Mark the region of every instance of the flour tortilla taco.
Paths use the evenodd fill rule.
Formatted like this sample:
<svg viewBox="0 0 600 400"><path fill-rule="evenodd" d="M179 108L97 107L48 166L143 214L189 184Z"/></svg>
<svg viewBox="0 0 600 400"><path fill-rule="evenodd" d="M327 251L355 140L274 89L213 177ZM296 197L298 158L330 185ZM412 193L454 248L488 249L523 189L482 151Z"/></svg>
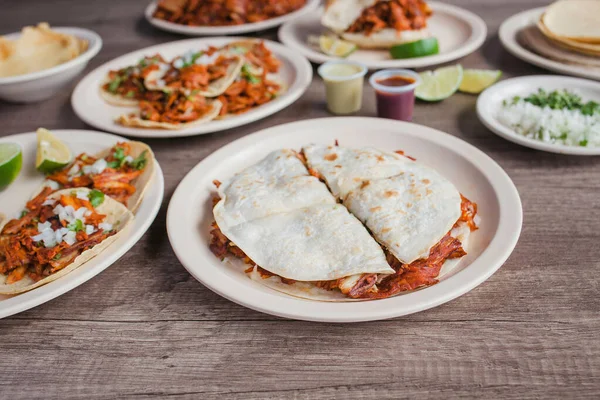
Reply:
<svg viewBox="0 0 600 400"><path fill-rule="evenodd" d="M178 91L188 95L192 93L207 97L216 97L225 91L238 76L244 63L244 59L241 55L211 48L195 52L189 52L174 59L167 68L154 67L144 78L144 85L148 90L169 92Z"/></svg>
<svg viewBox="0 0 600 400"><path fill-rule="evenodd" d="M124 114L117 118L116 122L122 125L132 127L177 130L204 123L209 122L216 118L221 110L222 104L220 100L205 97L199 94L194 93L190 95L186 95L181 92L173 92L169 93L164 93L159 100L153 101L141 101L139 104L139 110L129 114Z"/></svg>
<svg viewBox="0 0 600 400"><path fill-rule="evenodd" d="M7 221L0 226L0 294L10 295L25 292L53 281L75 270L106 249L134 218L133 214L122 204L99 191L85 188L69 189L53 192L51 188L47 187L28 203L20 218Z"/></svg>
<svg viewBox="0 0 600 400"><path fill-rule="evenodd" d="M115 200L125 205L130 211L135 212L139 206L145 193L149 186L154 174L155 164L155 157L150 147L141 142L133 141L120 142L111 147L94 155L84 153L80 154L64 169L52 173L47 176L40 191L45 187L49 186L56 190L60 189L85 187L101 191Z"/></svg>
<svg viewBox="0 0 600 400"><path fill-rule="evenodd" d="M322 25L330 29L344 39L364 48L389 48L395 45L415 41L429 37L430 33L427 29L427 20L432 12L426 2L422 0L408 0L404 1L396 0L389 1L371 0L329 0L326 4L325 11L321 20Z"/></svg>

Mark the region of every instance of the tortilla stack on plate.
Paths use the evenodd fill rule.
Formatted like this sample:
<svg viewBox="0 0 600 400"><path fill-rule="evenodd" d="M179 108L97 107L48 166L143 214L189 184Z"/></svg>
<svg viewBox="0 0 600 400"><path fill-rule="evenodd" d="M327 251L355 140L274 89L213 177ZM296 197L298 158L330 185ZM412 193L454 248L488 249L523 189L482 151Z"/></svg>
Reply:
<svg viewBox="0 0 600 400"><path fill-rule="evenodd" d="M527 48L540 55L549 59L564 63L577 65L584 68L600 72L600 61L599 57L584 54L562 47L558 44L547 37L542 33L538 27L534 26L530 26L523 29L519 34L518 39Z"/></svg>
<svg viewBox="0 0 600 400"><path fill-rule="evenodd" d="M431 8L422 0L387 1L375 0L328 0L321 21L322 25L330 29L347 41L354 43L363 48L389 48L395 45L415 41L429 37L430 33L427 29L427 20L432 14Z"/></svg>
<svg viewBox="0 0 600 400"><path fill-rule="evenodd" d="M560 0L549 6L541 18L541 22L555 37L575 42L575 43L600 44L600 2L596 0Z"/></svg>

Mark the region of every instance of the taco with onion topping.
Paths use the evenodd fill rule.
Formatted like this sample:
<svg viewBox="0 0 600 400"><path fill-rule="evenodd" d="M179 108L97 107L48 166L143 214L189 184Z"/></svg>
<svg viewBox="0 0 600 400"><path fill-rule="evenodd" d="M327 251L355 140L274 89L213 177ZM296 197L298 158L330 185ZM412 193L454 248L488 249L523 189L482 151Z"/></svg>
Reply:
<svg viewBox="0 0 600 400"><path fill-rule="evenodd" d="M0 226L0 294L16 294L28 291L53 281L75 270L104 250L117 239L119 234L134 218L133 214L122 204L99 191L85 188L69 189L53 192L51 187L46 187L37 196L27 203L26 208L19 218L8 221Z"/></svg>
<svg viewBox="0 0 600 400"><path fill-rule="evenodd" d="M94 155L83 153L78 155L73 162L63 169L47 175L44 187L48 186L55 190L70 188L86 188L98 190L124 205L133 212L137 210L154 174L154 155L150 147L140 141L119 142L112 147Z"/></svg>

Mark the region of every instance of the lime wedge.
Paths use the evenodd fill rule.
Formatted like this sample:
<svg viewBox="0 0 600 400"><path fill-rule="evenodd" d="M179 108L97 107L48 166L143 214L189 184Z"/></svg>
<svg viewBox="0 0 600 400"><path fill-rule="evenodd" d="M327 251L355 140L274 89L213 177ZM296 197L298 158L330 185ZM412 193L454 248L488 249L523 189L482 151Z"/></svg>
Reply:
<svg viewBox="0 0 600 400"><path fill-rule="evenodd" d="M459 91L474 94L481 93L485 89L495 83L502 75L502 71L498 70L465 69L463 73L463 79L459 87Z"/></svg>
<svg viewBox="0 0 600 400"><path fill-rule="evenodd" d="M70 149L59 139L50 132L42 127L37 130L37 145L36 166L37 170L46 174L47 174L65 167L71 162L72 158Z"/></svg>
<svg viewBox="0 0 600 400"><path fill-rule="evenodd" d="M0 143L0 190L5 188L14 181L21 171L22 163L22 151L20 146L15 143Z"/></svg>
<svg viewBox="0 0 600 400"><path fill-rule="evenodd" d="M433 37L432 37L412 42L396 45L390 48L390 53L393 59L400 59L422 57L439 53L439 47L437 39Z"/></svg>
<svg viewBox="0 0 600 400"><path fill-rule="evenodd" d="M463 70L461 65L454 65L456 66L451 66L439 68L434 71L426 71L419 74L422 80L421 84L416 88L415 93L416 97L425 101L439 101L447 98L456 92L463 78Z"/></svg>
<svg viewBox="0 0 600 400"><path fill-rule="evenodd" d="M357 49L357 45L340 39L334 36L322 35L319 38L319 46L322 52L327 55L336 57L340 57L344 58L348 56L352 53Z"/></svg>

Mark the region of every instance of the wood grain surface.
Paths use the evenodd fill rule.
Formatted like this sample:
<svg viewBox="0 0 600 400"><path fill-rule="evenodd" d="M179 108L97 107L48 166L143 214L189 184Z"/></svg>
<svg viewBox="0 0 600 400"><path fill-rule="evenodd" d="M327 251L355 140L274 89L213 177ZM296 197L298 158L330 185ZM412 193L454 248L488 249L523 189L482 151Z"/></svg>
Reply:
<svg viewBox="0 0 600 400"><path fill-rule="evenodd" d="M0 321L0 399L85 398L89 399L138 398L242 399L431 398L598 398L600 394L600 157L572 157L534 151L503 140L485 129L475 116L475 96L459 94L438 104L417 104L415 121L453 134L485 151L507 171L520 191L525 212L522 236L512 256L494 276L471 292L440 307L403 318L371 323L336 325L285 320L246 309L216 295L194 280L175 258L166 236L165 217L168 202L178 183L193 166L219 147L256 130L295 120L325 116L322 81L315 79L306 94L291 107L259 122L228 131L191 138L149 141L164 171L167 191L157 220L140 242L116 264L84 285L44 305ZM45 21L57 26L79 26L94 30L103 37L104 47L85 72L115 57L139 48L184 38L152 28L142 17L146 1L3 0L0 9L0 34L14 32L24 25ZM503 20L524 9L547 4L545 0L457 0L452 2L482 16L488 25L488 38L480 50L459 61L466 67L503 69L505 77L548 73L512 57L500 45L496 31ZM0 136L32 131L41 126L49 128L88 128L70 109L70 90L42 103L25 105L0 103ZM366 87L362 116L374 116L374 94ZM275 29L258 36L275 39Z"/></svg>

